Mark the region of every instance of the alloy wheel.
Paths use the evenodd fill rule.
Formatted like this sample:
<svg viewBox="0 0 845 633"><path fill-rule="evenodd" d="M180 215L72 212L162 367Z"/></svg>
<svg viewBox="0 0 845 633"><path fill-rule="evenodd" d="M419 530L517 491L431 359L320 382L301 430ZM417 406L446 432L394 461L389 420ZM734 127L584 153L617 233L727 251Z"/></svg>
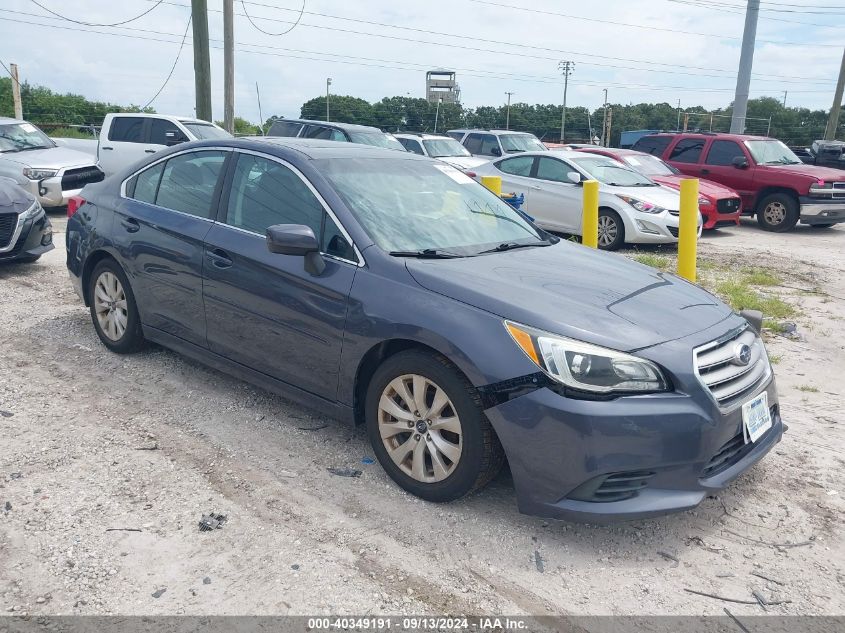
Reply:
<svg viewBox="0 0 845 633"><path fill-rule="evenodd" d="M105 271L97 279L94 291L94 304L96 316L101 330L106 337L112 341L118 341L124 336L128 323L128 310L126 296L122 284L116 275L111 272Z"/></svg>
<svg viewBox="0 0 845 633"><path fill-rule="evenodd" d="M599 246L608 246L616 240L618 232L618 227L614 218L606 215L598 217L598 242Z"/></svg>
<svg viewBox="0 0 845 633"><path fill-rule="evenodd" d="M453 473L461 458L463 433L460 420L452 402L444 390L428 378L414 373L395 377L383 390L378 407L378 427L381 439L390 458L405 474L422 483L432 483L444 480Z"/></svg>
<svg viewBox="0 0 845 633"><path fill-rule="evenodd" d="M765 220L771 225L778 225L785 221L787 210L784 204L780 202L775 201L768 204L765 208L763 212Z"/></svg>

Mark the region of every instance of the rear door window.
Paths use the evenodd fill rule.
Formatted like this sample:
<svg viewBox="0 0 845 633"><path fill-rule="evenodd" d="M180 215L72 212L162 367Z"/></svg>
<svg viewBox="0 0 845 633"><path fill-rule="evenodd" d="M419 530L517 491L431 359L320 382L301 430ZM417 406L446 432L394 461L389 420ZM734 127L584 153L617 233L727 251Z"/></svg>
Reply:
<svg viewBox="0 0 845 633"><path fill-rule="evenodd" d="M686 138L679 141L672 150L668 160L683 163L697 163L701 155L705 143L705 139L691 138Z"/></svg>
<svg viewBox="0 0 845 633"><path fill-rule="evenodd" d="M705 162L709 165L720 166L732 166L734 158L739 157L745 159L746 157L741 147L735 141L729 140L714 140L711 145Z"/></svg>
<svg viewBox="0 0 845 633"><path fill-rule="evenodd" d="M136 176L132 185L133 189L131 197L136 200L154 205L158 190L159 184L165 163L162 162L147 169Z"/></svg>
<svg viewBox="0 0 845 633"><path fill-rule="evenodd" d="M668 136L645 136L636 141L632 149L646 153L662 157L672 138Z"/></svg>
<svg viewBox="0 0 845 633"><path fill-rule="evenodd" d="M214 195L227 152L213 150L192 152L176 156L168 160L164 168L155 203L159 206L202 218L211 218Z"/></svg>
<svg viewBox="0 0 845 633"><path fill-rule="evenodd" d="M463 143L466 149L472 154L479 154L481 150L482 140L482 135L474 133L469 133Z"/></svg>
<svg viewBox="0 0 845 633"><path fill-rule="evenodd" d="M509 158L498 162L496 165L500 171L508 174L525 177L530 177L532 168L534 161L534 157L526 156L518 156L520 157Z"/></svg>
<svg viewBox="0 0 845 633"><path fill-rule="evenodd" d="M116 117L112 119L108 137L109 141L138 143L144 142L143 133L145 118L139 117Z"/></svg>
<svg viewBox="0 0 845 633"><path fill-rule="evenodd" d="M296 137L303 126L301 123L286 121L276 121L271 126L268 132L268 136Z"/></svg>

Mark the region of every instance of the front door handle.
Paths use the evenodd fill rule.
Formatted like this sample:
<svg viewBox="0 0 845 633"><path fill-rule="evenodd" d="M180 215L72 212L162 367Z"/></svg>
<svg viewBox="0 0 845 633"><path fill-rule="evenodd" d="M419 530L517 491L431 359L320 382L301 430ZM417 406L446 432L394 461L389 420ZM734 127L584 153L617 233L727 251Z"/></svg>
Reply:
<svg viewBox="0 0 845 633"><path fill-rule="evenodd" d="M156 152L158 150L151 149L147 149L146 148L145 153L152 154Z"/></svg>
<svg viewBox="0 0 845 633"><path fill-rule="evenodd" d="M105 146L100 149L107 150L113 150L113 147L109 147Z"/></svg>
<svg viewBox="0 0 845 633"><path fill-rule="evenodd" d="M121 220L121 225L125 228L127 232L132 233L139 231L140 225L138 221L133 218L128 218Z"/></svg>
<svg viewBox="0 0 845 633"><path fill-rule="evenodd" d="M711 170L704 168L701 170L701 174L704 175L709 174Z"/></svg>
<svg viewBox="0 0 845 633"><path fill-rule="evenodd" d="M224 269L232 266L233 262L226 252L221 249L215 249L211 251L206 251L206 256L212 265L218 268Z"/></svg>

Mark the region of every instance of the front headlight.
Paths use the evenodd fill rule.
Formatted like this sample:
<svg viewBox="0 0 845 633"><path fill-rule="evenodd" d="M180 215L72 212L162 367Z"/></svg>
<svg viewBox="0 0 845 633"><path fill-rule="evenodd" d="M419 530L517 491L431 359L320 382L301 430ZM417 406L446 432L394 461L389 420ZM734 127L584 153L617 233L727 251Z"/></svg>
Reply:
<svg viewBox="0 0 845 633"><path fill-rule="evenodd" d="M619 198L626 202L637 210L645 213L656 214L662 213L665 209L664 208L645 201L640 200L626 195L614 194Z"/></svg>
<svg viewBox="0 0 845 633"><path fill-rule="evenodd" d="M27 167L23 169L23 175L31 180L37 181L56 176L59 170L51 169L40 169Z"/></svg>
<svg viewBox="0 0 845 633"><path fill-rule="evenodd" d="M699 206L712 206L713 202L708 198L703 196L698 197L698 202Z"/></svg>
<svg viewBox="0 0 845 633"><path fill-rule="evenodd" d="M613 350L574 340L506 321L505 326L514 340L530 359L555 380L572 389L597 394L624 394L661 392L669 390L669 382L658 367L650 361Z"/></svg>
<svg viewBox="0 0 845 633"><path fill-rule="evenodd" d="M34 218L38 216L42 210L40 203L36 200L33 205L21 214L21 219L25 221Z"/></svg>

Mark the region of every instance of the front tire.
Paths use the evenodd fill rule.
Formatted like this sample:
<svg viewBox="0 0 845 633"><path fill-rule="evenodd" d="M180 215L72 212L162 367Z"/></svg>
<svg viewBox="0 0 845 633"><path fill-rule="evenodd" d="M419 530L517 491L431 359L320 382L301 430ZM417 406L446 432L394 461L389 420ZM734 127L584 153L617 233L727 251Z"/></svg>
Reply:
<svg viewBox="0 0 845 633"><path fill-rule="evenodd" d="M391 356L377 369L369 385L365 406L367 430L375 455L389 476L403 489L427 501L446 502L458 499L485 486L499 471L504 461L504 452L481 407L480 398L466 378L443 356L411 349Z"/></svg>
<svg viewBox="0 0 845 633"><path fill-rule="evenodd" d="M759 226L764 230L774 232L785 232L791 230L798 222L800 215L799 203L794 197L784 193L776 193L768 196L762 200L756 215Z"/></svg>
<svg viewBox="0 0 845 633"><path fill-rule="evenodd" d="M598 249L612 251L621 248L625 242L625 227L618 213L610 209L602 208L599 211L598 224Z"/></svg>
<svg viewBox="0 0 845 633"><path fill-rule="evenodd" d="M96 331L102 343L111 351L121 354L133 353L141 348L144 342L140 320L131 287L122 268L113 259L104 259L96 265L90 277L88 295L92 320Z"/></svg>

